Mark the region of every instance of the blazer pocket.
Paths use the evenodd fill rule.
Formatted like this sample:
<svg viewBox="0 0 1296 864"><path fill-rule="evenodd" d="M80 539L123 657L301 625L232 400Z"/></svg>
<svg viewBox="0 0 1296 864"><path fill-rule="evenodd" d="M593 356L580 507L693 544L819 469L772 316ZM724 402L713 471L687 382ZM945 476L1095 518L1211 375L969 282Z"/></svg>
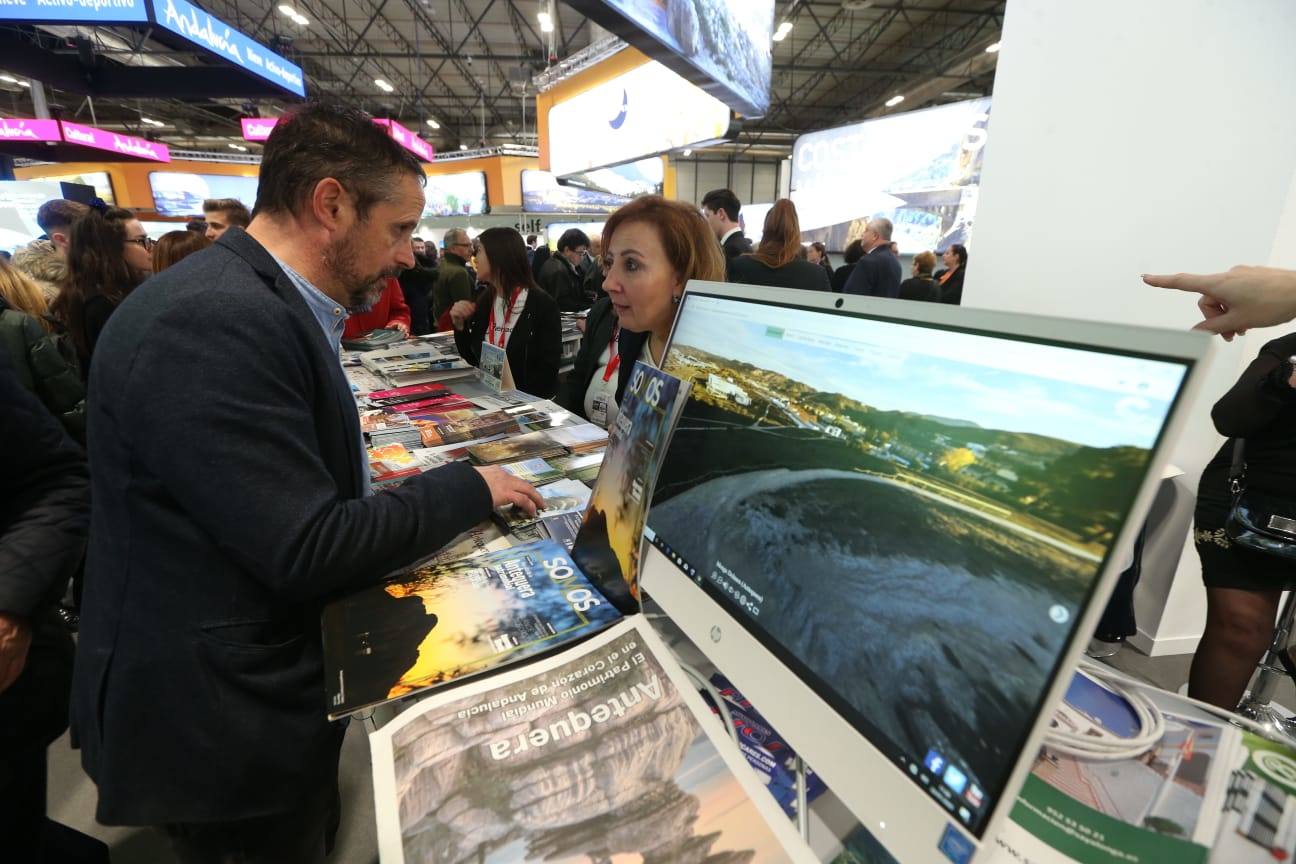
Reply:
<svg viewBox="0 0 1296 864"><path fill-rule="evenodd" d="M322 663L320 652L304 633L287 634L267 621L231 621L199 625L198 659L214 690L214 694L222 711L246 712L248 717L271 710L284 710L292 712L317 711L322 718L326 711Z"/></svg>

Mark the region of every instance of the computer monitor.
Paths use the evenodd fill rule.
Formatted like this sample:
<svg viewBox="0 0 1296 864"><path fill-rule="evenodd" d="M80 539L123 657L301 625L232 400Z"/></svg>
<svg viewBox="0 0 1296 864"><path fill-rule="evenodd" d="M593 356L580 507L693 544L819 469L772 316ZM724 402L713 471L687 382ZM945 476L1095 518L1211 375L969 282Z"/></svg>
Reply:
<svg viewBox="0 0 1296 864"><path fill-rule="evenodd" d="M1121 565L1112 551L1132 543L1209 343L1201 334L1061 320L871 298L693 282L683 298L663 367L694 385L660 469L645 533L643 588L754 704L899 861L966 860L1010 809L1078 654L1092 632Z"/></svg>

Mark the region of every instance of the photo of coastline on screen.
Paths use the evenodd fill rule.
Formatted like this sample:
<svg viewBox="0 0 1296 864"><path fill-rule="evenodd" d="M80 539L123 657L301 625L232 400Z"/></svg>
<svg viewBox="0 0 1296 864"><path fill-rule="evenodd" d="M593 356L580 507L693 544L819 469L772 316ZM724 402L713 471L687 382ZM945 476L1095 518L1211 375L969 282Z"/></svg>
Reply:
<svg viewBox="0 0 1296 864"><path fill-rule="evenodd" d="M684 571L806 676L814 687L885 755L918 761L934 751L986 794L986 805L967 822L974 831L1005 784L1054 670L1138 490L1188 367L1174 362L689 294L680 314L663 369L693 385L661 470L648 523L653 543L684 562Z"/></svg>

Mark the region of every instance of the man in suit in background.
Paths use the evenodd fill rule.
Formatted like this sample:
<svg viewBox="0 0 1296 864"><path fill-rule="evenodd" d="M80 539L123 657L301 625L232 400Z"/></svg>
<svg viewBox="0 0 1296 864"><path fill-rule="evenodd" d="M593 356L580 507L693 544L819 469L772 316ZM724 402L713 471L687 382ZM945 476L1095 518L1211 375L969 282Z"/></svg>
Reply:
<svg viewBox="0 0 1296 864"><path fill-rule="evenodd" d="M864 255L855 266L843 289L842 293L894 298L899 297L901 280L901 265L891 249L892 222L884 218L877 218L869 221L861 238Z"/></svg>
<svg viewBox="0 0 1296 864"><path fill-rule="evenodd" d="M217 243L147 281L118 308L99 341L92 374L91 529L72 714L85 770L98 786L97 820L106 825L155 825L167 835L180 862L321 862L339 823L337 765L344 727L327 721L319 614L327 597L372 584L428 555L508 502L534 510L539 493L501 471L453 464L372 495L355 403L339 361L339 344L348 309L363 304L375 284L413 265L411 237L424 206L422 165L357 109L311 104L284 115L265 144L255 217L248 229L230 228Z"/></svg>
<svg viewBox="0 0 1296 864"><path fill-rule="evenodd" d="M719 189L706 193L701 203L703 214L716 236L724 252L726 263L738 256L752 251L752 244L745 236L739 223L741 208L741 203L735 194L729 189Z"/></svg>

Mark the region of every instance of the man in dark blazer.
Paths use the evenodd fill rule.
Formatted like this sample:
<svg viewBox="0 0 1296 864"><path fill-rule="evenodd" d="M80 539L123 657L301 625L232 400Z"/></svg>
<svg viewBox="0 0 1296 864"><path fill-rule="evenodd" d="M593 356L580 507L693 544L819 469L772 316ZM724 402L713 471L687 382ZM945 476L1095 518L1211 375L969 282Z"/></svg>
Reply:
<svg viewBox="0 0 1296 864"><path fill-rule="evenodd" d="M180 861L321 862L337 823L337 758L344 728L326 721L319 615L328 596L369 585L425 556L508 502L533 509L539 494L499 472L452 464L371 496L356 408L337 356L346 309L359 305L377 281L413 265L410 237L424 206L422 166L358 110L310 104L282 118L264 148L255 219L246 231L233 227L215 244L145 283L117 310L100 340L90 388L91 537L73 697L73 721L85 769L99 787L98 820L105 824L154 825L166 832Z"/></svg>
<svg viewBox="0 0 1296 864"><path fill-rule="evenodd" d="M893 227L890 219L878 218L869 221L861 240L865 254L856 264L845 284L842 293L894 298L899 297L901 280L901 266L890 245Z"/></svg>
<svg viewBox="0 0 1296 864"><path fill-rule="evenodd" d="M703 214L725 253L726 264L742 254L750 253L753 249L751 241L746 238L739 222L742 203L730 189L717 189L707 193L701 203Z"/></svg>

